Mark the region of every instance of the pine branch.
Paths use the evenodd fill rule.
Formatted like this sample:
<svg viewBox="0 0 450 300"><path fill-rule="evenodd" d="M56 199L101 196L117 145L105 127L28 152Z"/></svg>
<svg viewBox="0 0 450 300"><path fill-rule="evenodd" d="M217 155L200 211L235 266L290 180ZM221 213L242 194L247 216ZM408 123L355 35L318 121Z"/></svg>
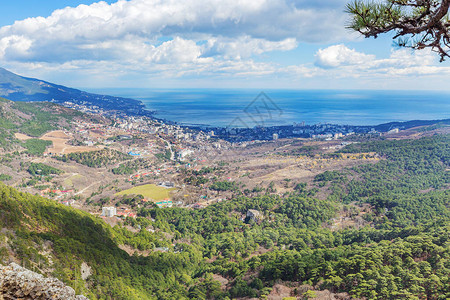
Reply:
<svg viewBox="0 0 450 300"><path fill-rule="evenodd" d="M347 27L360 33L366 37L375 37L388 32L395 31L394 39L398 40L398 46L407 47L419 50L419 49L430 48L439 54L442 62L446 57L450 57L450 39L449 37L450 23L448 15L450 4L450 0L387 0L383 3L371 1L356 0L347 5L346 12L352 15L351 23ZM410 38L415 38L412 42Z"/></svg>

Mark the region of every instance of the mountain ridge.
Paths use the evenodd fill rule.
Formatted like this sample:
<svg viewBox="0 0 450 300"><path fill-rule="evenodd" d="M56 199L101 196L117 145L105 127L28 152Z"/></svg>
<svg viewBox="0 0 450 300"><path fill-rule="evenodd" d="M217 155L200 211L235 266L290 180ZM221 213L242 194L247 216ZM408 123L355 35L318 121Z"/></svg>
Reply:
<svg viewBox="0 0 450 300"><path fill-rule="evenodd" d="M114 111L120 111L134 115L151 115L151 111L147 110L142 102L134 99L89 93L84 91L52 83L39 79L20 76L10 71L0 67L0 97L8 98L13 101L24 101L28 102L43 101L58 103L71 102L79 105L94 106L107 110Z"/></svg>

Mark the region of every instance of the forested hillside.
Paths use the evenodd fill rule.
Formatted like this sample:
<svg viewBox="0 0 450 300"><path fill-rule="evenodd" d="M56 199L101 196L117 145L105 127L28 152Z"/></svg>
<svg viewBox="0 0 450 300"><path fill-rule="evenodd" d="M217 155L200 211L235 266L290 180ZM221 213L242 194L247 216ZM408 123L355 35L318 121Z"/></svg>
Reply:
<svg viewBox="0 0 450 300"><path fill-rule="evenodd" d="M450 297L450 246L449 242L450 222L450 164L450 135L437 135L415 140L391 141L377 141L350 145L343 149L343 153L377 152L383 159L374 164L366 164L334 172L327 172L317 176L314 185L303 185L294 192L281 195L272 194L270 190L257 197L240 196L197 210L182 208L140 208L137 219L127 218L125 227L117 226L112 228L99 218L40 197L22 193L0 184L0 220L2 227L0 250L2 260L16 259L31 270L56 276L75 288L76 292L94 299L224 299L248 297L263 297L269 294L275 283L281 283L292 287L292 296L306 299L325 289L335 293L345 292L354 297L372 299L446 299ZM340 229L332 226L343 212L359 212L364 221L362 227L350 226ZM91 267L90 276L82 276L82 262ZM325 198L316 195L319 188L329 195ZM131 250L131 256L120 248Z"/></svg>
<svg viewBox="0 0 450 300"><path fill-rule="evenodd" d="M11 130L14 132L19 132L34 137L38 137L47 132L56 129L60 126L68 125L68 123L75 117L81 117L83 114L79 112L60 106L56 104L40 102L33 103L19 102L13 102L5 99L1 99L0 106L1 122L0 127L4 130Z"/></svg>
<svg viewBox="0 0 450 300"><path fill-rule="evenodd" d="M0 97L0 149L8 151L15 150L19 146L24 147L31 155L40 155L44 152L46 148L52 144L51 142L38 139L42 135L53 130L69 128L75 119L96 122L104 122L103 118L85 114L53 103L45 102L14 102ZM16 133L21 133L31 138L24 141L18 140L15 136Z"/></svg>

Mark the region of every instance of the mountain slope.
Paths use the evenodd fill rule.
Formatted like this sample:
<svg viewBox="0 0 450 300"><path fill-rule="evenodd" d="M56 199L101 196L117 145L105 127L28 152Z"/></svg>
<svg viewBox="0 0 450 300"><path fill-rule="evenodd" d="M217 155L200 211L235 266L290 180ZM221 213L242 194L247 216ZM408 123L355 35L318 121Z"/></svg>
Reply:
<svg viewBox="0 0 450 300"><path fill-rule="evenodd" d="M91 106L96 106L108 110L117 110L139 115L148 115L150 112L146 110L144 104L137 100L126 98L94 94L56 84L51 83L37 79L24 77L20 76L0 67L0 96L15 101L49 101L58 103L71 102L77 104Z"/></svg>
<svg viewBox="0 0 450 300"><path fill-rule="evenodd" d="M112 228L100 219L85 212L61 205L54 201L18 191L5 185L0 182L0 224L2 228L0 235L0 263L6 264L12 261L17 261L30 270L57 278L74 288L77 294L83 294L92 299L170 299L164 294L179 295L178 300L186 294L186 287L180 282L182 277L191 278L198 269L201 257L199 252L186 245L182 254L154 252L147 257L131 256L119 248L119 242L125 240L129 243L162 243L156 240L160 235L144 232L134 234L123 228L118 227ZM91 275L83 276L83 262Z"/></svg>
<svg viewBox="0 0 450 300"><path fill-rule="evenodd" d="M66 129L71 127L74 120L86 121L90 122L99 123L109 122L105 117L89 115L54 103L42 102L34 102L30 103L20 102L14 102L0 97L0 149L7 150L12 150L16 146L21 144L15 136L16 133L21 133L33 137L39 137L49 131L60 129ZM34 139L27 142L31 143L38 141Z"/></svg>

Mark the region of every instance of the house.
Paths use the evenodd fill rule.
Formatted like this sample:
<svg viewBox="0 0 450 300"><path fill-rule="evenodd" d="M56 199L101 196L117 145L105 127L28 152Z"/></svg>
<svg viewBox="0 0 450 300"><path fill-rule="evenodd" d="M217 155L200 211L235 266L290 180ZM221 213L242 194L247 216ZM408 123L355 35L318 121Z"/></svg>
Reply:
<svg viewBox="0 0 450 300"><path fill-rule="evenodd" d="M117 212L115 207L102 207L102 212L101 216L108 217L113 217L118 214L117 213Z"/></svg>
<svg viewBox="0 0 450 300"><path fill-rule="evenodd" d="M141 156L141 154L133 151L131 151L127 153L129 154L127 155L134 156Z"/></svg>
<svg viewBox="0 0 450 300"><path fill-rule="evenodd" d="M61 201L62 204L68 206L70 206L74 204L75 202L76 201L72 199L70 200L65 200Z"/></svg>
<svg viewBox="0 0 450 300"><path fill-rule="evenodd" d="M187 149L183 149L185 150L180 151L178 155L179 159L183 159L188 156L192 155L194 152L194 151Z"/></svg>
<svg viewBox="0 0 450 300"><path fill-rule="evenodd" d="M203 205L199 203L196 203L191 206L195 209L202 209L205 207Z"/></svg>
<svg viewBox="0 0 450 300"><path fill-rule="evenodd" d="M172 207L173 205L173 204L172 200L166 199L162 201L160 201L155 203L159 208L168 207Z"/></svg>
<svg viewBox="0 0 450 300"><path fill-rule="evenodd" d="M131 135L120 135L116 137L120 140L129 140L133 138Z"/></svg>
<svg viewBox="0 0 450 300"><path fill-rule="evenodd" d="M159 185L160 186L166 188L174 188L175 186L176 185L172 182L168 181L164 182L160 182Z"/></svg>

